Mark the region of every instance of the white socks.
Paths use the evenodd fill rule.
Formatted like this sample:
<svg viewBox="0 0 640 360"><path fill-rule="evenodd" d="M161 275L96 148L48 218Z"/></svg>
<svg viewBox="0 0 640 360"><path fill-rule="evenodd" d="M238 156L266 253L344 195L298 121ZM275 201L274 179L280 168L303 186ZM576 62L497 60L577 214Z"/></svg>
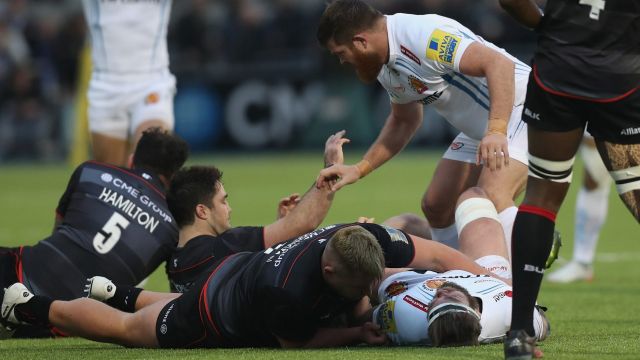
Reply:
<svg viewBox="0 0 640 360"><path fill-rule="evenodd" d="M506 243L507 251L510 261L511 257L511 241L514 221L518 211L518 209L515 205L510 207L506 208L499 213L498 216L502 225Z"/></svg>
<svg viewBox="0 0 640 360"><path fill-rule="evenodd" d="M455 222L454 224L445 228L431 228L431 232L432 240L437 241L441 243L449 246L453 248L458 249L459 248L458 239L458 235Z"/></svg>
<svg viewBox="0 0 640 360"><path fill-rule="evenodd" d="M609 182L605 186L601 186L591 191L586 190L583 186L580 189L577 198L576 207L574 237L574 241L573 260L583 264L592 264L594 259L597 244L600 231L606 219L608 208L608 202L610 189Z"/></svg>

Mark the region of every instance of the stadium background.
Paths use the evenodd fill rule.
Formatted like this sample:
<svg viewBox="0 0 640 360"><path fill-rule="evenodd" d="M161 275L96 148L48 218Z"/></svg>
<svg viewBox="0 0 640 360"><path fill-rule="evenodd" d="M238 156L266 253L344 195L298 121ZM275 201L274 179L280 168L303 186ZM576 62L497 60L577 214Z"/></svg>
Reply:
<svg viewBox="0 0 640 360"><path fill-rule="evenodd" d="M225 185L233 208L232 223L238 225L266 224L274 220L277 200L292 192L305 192L322 165L321 154L324 141L330 133L345 128L353 142L346 147L347 161L356 161L376 135L387 113L388 99L379 86L361 86L350 69L342 68L315 44L315 24L324 3L319 0L210 0L175 0L169 32L171 67L179 82L175 110L177 131L186 138L197 155L189 162L214 164L224 170ZM34 243L50 234L56 205L72 169L71 165L88 157L86 126L83 119L83 91L88 73L82 65L86 57L84 20L79 0L0 1L0 247ZM640 271L637 266L640 261L637 227L612 190L610 214L603 230L596 260L596 279L592 284L544 285L540 301L549 306L554 335L542 346L550 359L638 359L640 351ZM419 212L419 201L436 163L455 132L437 116L427 110L423 127L408 150L362 181L339 192L325 223L350 221L363 214L381 220L404 211ZM208 356L255 358L317 358L382 359L414 357L437 359L500 358L500 345L469 349L379 349L361 348L315 351L160 351L130 350L73 339L49 341L0 341L0 358L42 358L43 353L62 358L186 358ZM528 63L534 44L534 34L519 27L498 8L497 0L386 0L371 1L385 12L437 13L454 18ZM557 223L567 243L560 255L570 258L576 185L572 188ZM150 278L147 288L161 290L168 288L161 268ZM577 164L575 183L580 183L581 163Z"/></svg>

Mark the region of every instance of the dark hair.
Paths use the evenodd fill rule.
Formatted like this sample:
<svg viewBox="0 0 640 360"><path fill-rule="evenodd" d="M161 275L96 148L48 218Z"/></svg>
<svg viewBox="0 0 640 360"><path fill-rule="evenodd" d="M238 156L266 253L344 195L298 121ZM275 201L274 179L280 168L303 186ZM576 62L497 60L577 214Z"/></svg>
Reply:
<svg viewBox="0 0 640 360"><path fill-rule="evenodd" d="M180 169L173 177L166 197L169 209L177 223L179 228L192 224L195 220L195 209L198 204L203 204L212 207L211 199L218 190L221 182L222 172L215 167L195 166Z"/></svg>
<svg viewBox="0 0 640 360"><path fill-rule="evenodd" d="M153 127L144 131L135 149L133 159L133 167L138 168L143 168L158 175L163 175L169 180L180 167L185 163L189 152L187 143L183 139L176 135L158 127Z"/></svg>
<svg viewBox="0 0 640 360"><path fill-rule="evenodd" d="M321 17L318 27L316 36L320 44L325 47L331 38L338 44L345 44L357 33L373 26L377 20L383 16L381 12L364 2L359 0L337 0L328 4Z"/></svg>
<svg viewBox="0 0 640 360"><path fill-rule="evenodd" d="M466 346L479 344L478 338L481 332L481 325L478 317L468 313L462 312L450 312L442 315L429 324L428 335L432 346L438 347L445 346ZM474 309L479 309L479 304L476 298L472 297L467 290L463 287L451 282L446 282L440 287L447 287L454 288L464 293L469 303L469 306Z"/></svg>

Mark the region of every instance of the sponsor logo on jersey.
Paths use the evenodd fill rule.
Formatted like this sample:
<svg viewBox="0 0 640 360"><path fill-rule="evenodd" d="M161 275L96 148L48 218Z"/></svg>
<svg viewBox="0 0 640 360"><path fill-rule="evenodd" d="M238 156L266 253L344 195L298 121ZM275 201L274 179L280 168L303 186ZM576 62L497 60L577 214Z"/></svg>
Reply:
<svg viewBox="0 0 640 360"><path fill-rule="evenodd" d="M511 298L512 298L513 294L511 290L506 290L508 291L501 292L493 296L493 298L494 302L498 302L504 298L506 297Z"/></svg>
<svg viewBox="0 0 640 360"><path fill-rule="evenodd" d="M399 241L404 243L407 244L409 243L407 238L406 237L401 231L394 228L383 225L381 225L387 232L390 237L390 240L393 242Z"/></svg>
<svg viewBox="0 0 640 360"><path fill-rule="evenodd" d="M443 93L442 89L441 91L438 91L418 101L424 105L427 105L432 103L439 99L440 97Z"/></svg>
<svg viewBox="0 0 640 360"><path fill-rule="evenodd" d="M156 92L152 92L145 97L145 104L150 105L150 104L154 104L158 102L160 98L159 94Z"/></svg>
<svg viewBox="0 0 640 360"><path fill-rule="evenodd" d="M620 135L628 136L631 135L635 135L640 134L640 127L633 128L632 126L632 128L628 128L624 129L620 132Z"/></svg>
<svg viewBox="0 0 640 360"><path fill-rule="evenodd" d="M450 147L452 151L453 150L457 150L461 149L464 145L464 143L460 142L453 142Z"/></svg>
<svg viewBox="0 0 640 360"><path fill-rule="evenodd" d="M406 302L418 309L426 313L427 313L429 308L428 305L408 295L405 295L403 299Z"/></svg>
<svg viewBox="0 0 640 360"><path fill-rule="evenodd" d="M385 293L389 296L395 296L400 294L404 292L408 289L408 283L403 281L395 281L385 288Z"/></svg>
<svg viewBox="0 0 640 360"><path fill-rule="evenodd" d="M535 112L534 112L528 108L525 108L523 113L524 115L525 116L535 120L541 120L540 118L540 114Z"/></svg>
<svg viewBox="0 0 640 360"><path fill-rule="evenodd" d="M111 174L107 173L103 173L100 177L102 181L109 183L113 180L113 176Z"/></svg>
<svg viewBox="0 0 640 360"><path fill-rule="evenodd" d="M432 289L438 289L448 280L442 279L432 279L424 282L424 284L427 288Z"/></svg>
<svg viewBox="0 0 640 360"><path fill-rule="evenodd" d="M412 75L408 75L408 82L412 89L419 94L421 94L428 90L428 87L426 83L416 77Z"/></svg>
<svg viewBox="0 0 640 360"><path fill-rule="evenodd" d="M412 60L419 65L421 65L419 58L408 49L402 45L401 46L400 45L402 54L408 57Z"/></svg>
<svg viewBox="0 0 640 360"><path fill-rule="evenodd" d="M448 65L453 65L455 57L461 38L457 36L442 30L436 29L432 34L429 40L426 55L430 59Z"/></svg>
<svg viewBox="0 0 640 360"><path fill-rule="evenodd" d="M397 333L397 327L395 323L394 311L395 305L395 301L389 300L381 305L377 313L377 317L376 322L381 327L383 331L393 333Z"/></svg>

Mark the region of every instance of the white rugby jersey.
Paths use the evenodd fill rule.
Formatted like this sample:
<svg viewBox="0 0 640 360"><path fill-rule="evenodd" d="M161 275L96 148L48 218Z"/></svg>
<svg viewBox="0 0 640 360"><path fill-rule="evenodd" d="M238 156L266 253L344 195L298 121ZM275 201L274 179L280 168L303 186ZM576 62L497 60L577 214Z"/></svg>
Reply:
<svg viewBox="0 0 640 360"><path fill-rule="evenodd" d="M399 345L429 344L427 314L429 306L438 288L445 282L453 282L465 288L474 297L481 301L482 312L480 322L482 329L478 340L482 343L490 343L503 339L510 326L512 301L512 287L500 280L486 275L477 275L461 270L454 270L442 273L427 272L423 274L409 271L396 274L386 279L379 287L378 294L381 304L374 309L373 316L373 321L381 327L387 334L392 343ZM534 328L537 335L541 334L542 326L542 319L538 311L534 309Z"/></svg>
<svg viewBox="0 0 640 360"><path fill-rule="evenodd" d="M383 66L378 76L378 80L387 91L393 103L403 104L415 101L431 106L451 124L472 139L481 140L486 132L490 102L486 78L465 75L459 72L460 59L469 45L475 41L487 46L504 54L515 62L516 92L514 102L514 107L523 103L526 95L526 82L531 68L496 46L478 36L456 21L448 18L433 14L421 15L396 14L386 16L389 47L389 62Z"/></svg>
<svg viewBox="0 0 640 360"><path fill-rule="evenodd" d="M107 72L121 75L147 73L159 71L167 68L169 64L169 59L166 40L172 0L83 0L83 4L87 25L90 30L92 42L92 56L94 72Z"/></svg>

